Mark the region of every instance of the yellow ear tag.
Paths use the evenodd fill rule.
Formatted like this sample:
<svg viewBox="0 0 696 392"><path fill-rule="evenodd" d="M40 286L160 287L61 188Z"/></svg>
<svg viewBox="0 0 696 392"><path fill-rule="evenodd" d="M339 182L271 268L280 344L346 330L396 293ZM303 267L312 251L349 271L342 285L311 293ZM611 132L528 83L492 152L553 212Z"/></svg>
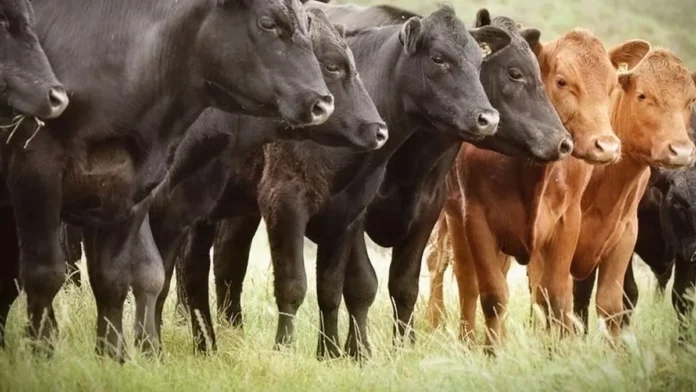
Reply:
<svg viewBox="0 0 696 392"><path fill-rule="evenodd" d="M489 45L487 43L483 42L479 44L480 47L484 56L485 57L491 54L492 52Z"/></svg>
<svg viewBox="0 0 696 392"><path fill-rule="evenodd" d="M627 73L628 71L628 64L626 63L620 63L618 66L618 72L621 73Z"/></svg>

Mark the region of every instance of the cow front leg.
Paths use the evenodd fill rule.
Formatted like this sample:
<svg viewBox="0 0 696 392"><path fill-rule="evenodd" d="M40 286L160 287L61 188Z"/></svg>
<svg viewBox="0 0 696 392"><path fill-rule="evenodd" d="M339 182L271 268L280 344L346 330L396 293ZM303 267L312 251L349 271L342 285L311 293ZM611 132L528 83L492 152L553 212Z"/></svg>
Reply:
<svg viewBox="0 0 696 392"><path fill-rule="evenodd" d="M6 179L12 202L20 247L20 260L19 273L21 286L26 291L29 322L27 329L28 335L33 342L48 340L48 345L35 346L41 351L53 352L50 339L57 328L53 307L53 300L65 281L66 273L65 261L60 242L60 230L61 190L62 182L60 156L60 146L51 144L49 136L39 136L28 150L13 154Z"/></svg>
<svg viewBox="0 0 696 392"><path fill-rule="evenodd" d="M693 299L688 294L688 290L693 289L696 282L696 267L690 261L682 259L678 254L675 263L675 276L672 293L672 300L673 306L678 316L680 328L680 334L679 339L683 340L687 335L690 317L688 317L693 309L694 305Z"/></svg>
<svg viewBox="0 0 696 392"><path fill-rule="evenodd" d="M218 231L215 239L213 261L218 312L219 317L237 327L242 327L243 323L241 300L243 285L247 270L252 243L260 222L260 216L252 216L248 217L237 217L223 221L218 224Z"/></svg>
<svg viewBox="0 0 696 392"><path fill-rule="evenodd" d="M267 204L263 217L266 223L274 273L274 293L279 313L277 331L275 341L275 348L279 349L292 343L294 336L294 319L300 306L303 302L307 291L307 280L304 262L304 239L308 216L301 198L302 192L298 189L282 190L278 189L278 194L283 196Z"/></svg>
<svg viewBox="0 0 696 392"><path fill-rule="evenodd" d="M342 290L349 316L349 329L345 347L346 353L354 359L363 360L371 355L371 346L369 340L367 327L369 310L376 298L378 286L377 276L368 255L365 240L364 229L358 226L356 231L352 238L352 247L345 273L345 282ZM356 223L362 224L362 221Z"/></svg>
<svg viewBox="0 0 696 392"><path fill-rule="evenodd" d="M211 350L217 350L216 340L210 308L209 295L210 249L215 238L216 231L215 225L205 222L194 225L190 230L184 244L181 257L182 265L182 279L181 284L184 289L190 316L195 349L199 352L207 352L209 345Z"/></svg>
<svg viewBox="0 0 696 392"><path fill-rule="evenodd" d="M623 289L624 277L636 242L637 234L637 221L630 221L616 246L605 259L600 261L597 285L596 304L597 312L601 320L605 321L611 336L618 337L623 325L624 312L623 303Z"/></svg>
<svg viewBox="0 0 696 392"><path fill-rule="evenodd" d="M0 241L2 242L3 256L0 266L0 347L5 347L5 332L8 314L12 305L18 296L19 292L18 288L19 272L19 247L14 216L11 208L0 208Z"/></svg>
<svg viewBox="0 0 696 392"><path fill-rule="evenodd" d="M459 338L470 344L475 343L475 327L477 304L479 297L479 288L475 265L466 233L463 216L452 216L448 214L447 219L449 230L449 238L453 251L453 268L457 283L459 296L460 312Z"/></svg>
<svg viewBox="0 0 696 392"><path fill-rule="evenodd" d="M393 247L392 260L390 265L388 286L391 300L392 299L395 324L394 329L394 343L398 343L407 337L411 343L415 343L415 335L412 318L419 291L419 280L423 254L433 228L441 211L444 200L444 195L440 195L439 200L422 209L419 217L411 224L411 229L399 243Z"/></svg>

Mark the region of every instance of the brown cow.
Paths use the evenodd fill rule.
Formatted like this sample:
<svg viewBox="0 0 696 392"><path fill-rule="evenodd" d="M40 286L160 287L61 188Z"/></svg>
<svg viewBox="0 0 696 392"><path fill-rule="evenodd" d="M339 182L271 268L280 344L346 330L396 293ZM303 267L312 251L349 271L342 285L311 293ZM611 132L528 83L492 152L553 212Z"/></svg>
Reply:
<svg viewBox="0 0 696 392"><path fill-rule="evenodd" d="M488 330L487 343L496 342L502 331L502 320L508 300L508 289L505 276L512 255L524 266L533 258L571 260L578 233L581 213L580 204L581 196L590 179L593 167L585 163L604 164L616 161L620 155L620 143L610 127L610 93L619 86L616 72L602 43L588 32L574 29L556 41L535 49L549 96L575 141L574 159L548 164L536 164L463 145L448 182L448 198L444 211L445 220L439 223L447 226L454 251L454 270L460 290L461 322L461 337L473 339L476 303L479 292ZM549 271L541 283L548 294L553 315L565 323L568 306L567 295L571 290L570 280L553 279L553 275L564 276L563 272ZM647 52L645 41L628 41L615 50L626 54ZM466 221L464 217L461 193L466 195ZM540 294L535 301L546 304Z"/></svg>
<svg viewBox="0 0 696 392"><path fill-rule="evenodd" d="M692 108L696 100L696 74L691 75L681 60L668 50L658 49L650 51L645 57L626 57L612 52L612 62L617 66L622 62L630 71L620 74L619 81L622 87L613 96L612 124L623 145L624 154L620 162L614 165L595 168L589 186L582 199L582 222L578 244L570 268L573 278L592 282L593 272L598 269L596 304L598 315L605 320L612 335L618 335L623 320L623 280L637 240L638 218L637 209L650 178L650 166L658 168L675 168L691 165L694 161L694 145L689 137L688 128Z"/></svg>

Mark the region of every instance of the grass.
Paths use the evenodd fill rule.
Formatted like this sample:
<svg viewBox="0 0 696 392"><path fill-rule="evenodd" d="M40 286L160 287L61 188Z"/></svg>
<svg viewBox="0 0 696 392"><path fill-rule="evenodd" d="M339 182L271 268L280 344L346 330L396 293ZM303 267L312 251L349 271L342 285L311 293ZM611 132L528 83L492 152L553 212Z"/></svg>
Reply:
<svg viewBox="0 0 696 392"><path fill-rule="evenodd" d="M254 241L251 264L243 296L246 320L244 333L218 324L219 352L209 356L193 355L189 327L175 323L174 301L168 301L165 311L164 342L166 352L161 362L141 357L133 349L134 358L123 366L94 354L96 310L90 287L65 286L55 301L58 321L61 329L54 358L47 360L32 356L22 332L25 319L24 296L14 307L10 315L8 349L0 354L0 391L143 391L312 390L352 391L359 390L441 391L446 390L509 391L526 390L613 391L696 390L696 346L689 344L683 347L676 345L677 325L668 298L657 299L653 294L654 280L644 266L637 273L641 296L631 329L624 337L621 348L611 350L596 326L596 318L592 318L590 334L585 338L571 338L557 344L553 354L547 351L544 335L529 328L529 300L524 269L516 265L511 271L511 314L507 321L508 337L497 358L489 358L479 349L467 349L456 338L456 291L449 272L446 279L446 300L449 311L446 327L434 332L427 329L423 323L428 284L427 272L423 273L416 315L418 338L416 346L394 349L391 344L392 319L385 281L388 268L388 252L371 246L370 252L380 279L379 295L371 312L370 329L375 350L372 360L362 367L346 359L324 362L316 361L317 321L316 293L313 287L314 245L308 242L306 249L311 288L297 318L298 334L293 351L275 352L272 347L276 324L276 310L272 293L270 261L263 225ZM128 325L133 319L131 298L124 319ZM342 337L346 336L347 316L341 313ZM132 328L127 328L127 340L132 343Z"/></svg>

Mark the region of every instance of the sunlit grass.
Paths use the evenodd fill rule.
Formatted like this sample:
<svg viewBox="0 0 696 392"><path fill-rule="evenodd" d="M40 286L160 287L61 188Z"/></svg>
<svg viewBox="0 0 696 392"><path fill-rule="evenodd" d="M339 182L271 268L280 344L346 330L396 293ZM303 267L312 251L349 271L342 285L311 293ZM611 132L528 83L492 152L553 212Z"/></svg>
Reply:
<svg viewBox="0 0 696 392"><path fill-rule="evenodd" d="M122 365L94 354L95 328L95 304L89 287L77 288L69 286L62 290L55 302L60 331L55 356L50 360L34 358L23 335L25 305L23 296L10 314L9 347L0 356L0 390L17 391L95 390L100 391L161 390L204 391L245 390L407 390L411 391L428 390L512 390L516 391L539 390L607 391L694 390L696 383L696 347L688 344L683 348L676 344L677 330L675 316L668 298L656 299L653 294L654 280L644 267L636 273L641 295L632 326L619 350L610 349L592 317L589 337L566 339L551 350L545 344L549 339L529 327L529 298L524 270L516 265L511 271L511 313L507 321L507 338L496 359L486 356L481 349L469 349L457 340L456 290L449 272L446 279L445 301L449 310L445 328L432 332L423 324L428 287L427 270L423 268L420 297L416 313L417 345L396 350L391 347L392 318L385 283L388 267L387 253L382 250L369 250L381 281L378 298L371 312L371 339L375 348L372 360L362 367L344 359L327 362L316 361L317 319L316 292L313 287L314 245L307 244L307 267L310 278L310 290L297 319L297 339L293 351L280 353L272 350L276 324L276 310L272 293L271 271L266 237L262 226L255 241L244 294L245 328L243 332L217 324L219 351L211 356L193 355L189 327L175 323L174 301L168 301L165 311L164 341L165 355L161 362L141 357L132 349L133 359ZM132 304L129 299L125 321L128 326L133 321ZM346 336L347 318L343 311L341 337ZM128 341L132 343L132 330L129 326L126 332Z"/></svg>

